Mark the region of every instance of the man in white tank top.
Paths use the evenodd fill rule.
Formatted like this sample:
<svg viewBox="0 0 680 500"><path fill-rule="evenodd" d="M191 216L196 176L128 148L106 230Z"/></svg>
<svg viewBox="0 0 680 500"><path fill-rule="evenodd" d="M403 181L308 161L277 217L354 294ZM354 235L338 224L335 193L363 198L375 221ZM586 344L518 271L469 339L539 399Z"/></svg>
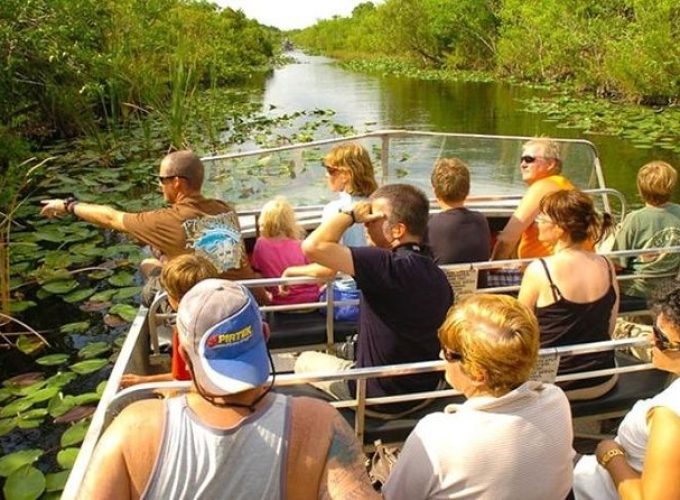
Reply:
<svg viewBox="0 0 680 500"><path fill-rule="evenodd" d="M226 280L212 279L201 282L186 294L179 306L177 319L181 352L194 378L193 391L165 400L143 400L130 405L115 420L100 439L78 498L116 499L157 498L169 499L228 498L377 498L364 468L365 457L351 429L337 411L325 402L306 398L290 398L270 392L270 360L266 344L266 330L254 299L245 287Z"/></svg>

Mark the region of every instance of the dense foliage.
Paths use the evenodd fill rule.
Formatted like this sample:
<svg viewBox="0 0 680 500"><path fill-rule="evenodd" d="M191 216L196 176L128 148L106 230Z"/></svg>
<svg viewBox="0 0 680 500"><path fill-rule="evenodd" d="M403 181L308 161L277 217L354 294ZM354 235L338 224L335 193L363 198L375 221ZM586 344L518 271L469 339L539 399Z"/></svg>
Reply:
<svg viewBox="0 0 680 500"><path fill-rule="evenodd" d="M368 1L356 7L350 17L325 20L293 35L294 42L309 49L341 57L394 56L429 67L449 69L483 70L528 81L541 82L569 81L581 89L637 102L666 104L677 102L680 96L680 4L675 0L386 0L376 5Z"/></svg>
<svg viewBox="0 0 680 500"><path fill-rule="evenodd" d="M198 88L225 83L248 75L254 68L267 66L273 56L277 33L245 18L242 12L229 9L220 10L216 5L203 1L170 0L3 0L0 5L0 137L16 135L32 139L41 138L69 137L120 124L140 113L180 113L181 99ZM181 137L171 133L174 147L181 146Z"/></svg>

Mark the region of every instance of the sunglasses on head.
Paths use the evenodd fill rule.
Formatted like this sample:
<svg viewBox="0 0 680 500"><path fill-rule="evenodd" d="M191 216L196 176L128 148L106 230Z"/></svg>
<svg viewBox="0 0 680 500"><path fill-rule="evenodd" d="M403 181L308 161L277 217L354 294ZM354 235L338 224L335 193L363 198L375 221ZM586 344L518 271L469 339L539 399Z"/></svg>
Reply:
<svg viewBox="0 0 680 500"><path fill-rule="evenodd" d="M441 350L441 354L444 359L448 362L459 362L463 360L463 356L462 354L442 346Z"/></svg>
<svg viewBox="0 0 680 500"><path fill-rule="evenodd" d="M680 351L680 342L672 342L659 326L655 324L652 326L654 346L661 351Z"/></svg>

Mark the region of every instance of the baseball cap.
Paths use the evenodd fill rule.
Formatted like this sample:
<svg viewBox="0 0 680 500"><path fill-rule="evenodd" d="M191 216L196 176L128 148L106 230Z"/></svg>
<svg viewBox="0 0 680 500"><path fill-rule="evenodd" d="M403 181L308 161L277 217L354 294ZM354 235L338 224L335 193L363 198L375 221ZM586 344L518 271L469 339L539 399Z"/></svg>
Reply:
<svg viewBox="0 0 680 500"><path fill-rule="evenodd" d="M216 395L234 394L260 386L268 379L270 368L268 353L260 313L255 300L247 288L237 283L221 279L207 279L200 282L184 295L180 302L177 314L177 325L180 343L188 355L192 364L196 381L206 392Z"/></svg>

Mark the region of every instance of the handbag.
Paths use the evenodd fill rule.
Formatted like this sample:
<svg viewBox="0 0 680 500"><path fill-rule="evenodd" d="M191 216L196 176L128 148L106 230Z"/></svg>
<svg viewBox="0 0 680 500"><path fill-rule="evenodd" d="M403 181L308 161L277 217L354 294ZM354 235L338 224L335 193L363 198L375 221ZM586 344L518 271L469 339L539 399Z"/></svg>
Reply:
<svg viewBox="0 0 680 500"><path fill-rule="evenodd" d="M335 302L341 301L356 300L360 300L360 292L352 278L335 280L332 284L333 298ZM334 305L333 310L333 317L335 321L341 321L356 322L359 318L359 304L354 305ZM322 302L327 300L327 293L328 287L321 292L318 300ZM326 316L326 308L320 309L322 315Z"/></svg>
<svg viewBox="0 0 680 500"><path fill-rule="evenodd" d="M368 465L368 474L374 488L381 487L385 484L396 462L401 449L400 445L384 445L379 439L374 442L375 451Z"/></svg>

